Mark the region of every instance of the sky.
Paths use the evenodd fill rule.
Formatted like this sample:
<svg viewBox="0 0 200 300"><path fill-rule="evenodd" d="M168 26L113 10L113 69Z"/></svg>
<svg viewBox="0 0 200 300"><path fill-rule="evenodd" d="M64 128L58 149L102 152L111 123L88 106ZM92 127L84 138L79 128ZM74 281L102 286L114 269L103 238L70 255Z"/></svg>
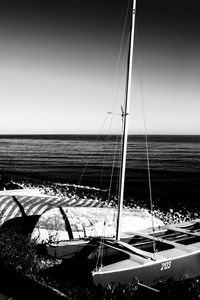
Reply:
<svg viewBox="0 0 200 300"><path fill-rule="evenodd" d="M121 130L120 107L124 101L124 96L127 61L127 49L128 31L130 24L130 10L126 17L129 0L97 0L13 1L8 0L0 4L0 95L1 107L0 134L86 134L107 133L111 126L112 120L112 133L116 133ZM200 6L197 0L186 1L182 0L165 1L151 0L137 0L135 39L133 63L133 74L129 129L130 134L137 133L142 134L146 131L150 134L200 134L200 17ZM114 111L111 116L107 111ZM123 30L126 19L126 27Z"/></svg>

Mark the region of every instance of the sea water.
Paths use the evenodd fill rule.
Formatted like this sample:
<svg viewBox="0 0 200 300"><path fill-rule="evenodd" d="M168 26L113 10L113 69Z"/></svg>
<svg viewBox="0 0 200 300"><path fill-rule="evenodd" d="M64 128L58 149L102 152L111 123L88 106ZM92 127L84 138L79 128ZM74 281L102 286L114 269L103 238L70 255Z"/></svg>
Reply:
<svg viewBox="0 0 200 300"><path fill-rule="evenodd" d="M117 190L120 164L121 151L120 144L120 137L114 135L109 137L104 135L99 136L93 135L0 135L0 175L4 177L7 176L33 179L48 180L59 183L69 183L93 186L104 189L110 188L114 194ZM127 160L125 190L126 197L136 197L140 199L149 197L149 185L147 163L147 149L149 155L150 175L152 192L153 198L159 201L175 202L183 200L187 202L197 201L200 196L200 136L179 136L175 135L171 136L155 135L148 136L148 150L145 141L145 136L135 135L130 135L128 139Z"/></svg>

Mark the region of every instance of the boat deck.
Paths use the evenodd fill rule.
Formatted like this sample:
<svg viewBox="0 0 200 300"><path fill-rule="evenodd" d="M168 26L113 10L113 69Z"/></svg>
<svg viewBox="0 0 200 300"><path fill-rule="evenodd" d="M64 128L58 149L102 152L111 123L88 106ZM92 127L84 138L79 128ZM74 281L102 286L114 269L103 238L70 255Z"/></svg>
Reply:
<svg viewBox="0 0 200 300"><path fill-rule="evenodd" d="M184 226L177 226L171 225L162 227L161 229L154 232L147 230L145 230L130 237L122 238L122 242L115 244L115 242L105 243L103 257L105 257L102 262L104 271L123 269L131 269L140 266L168 260L173 260L190 255L200 250L200 222L196 222L193 224L188 223ZM116 250L115 254L112 252Z"/></svg>

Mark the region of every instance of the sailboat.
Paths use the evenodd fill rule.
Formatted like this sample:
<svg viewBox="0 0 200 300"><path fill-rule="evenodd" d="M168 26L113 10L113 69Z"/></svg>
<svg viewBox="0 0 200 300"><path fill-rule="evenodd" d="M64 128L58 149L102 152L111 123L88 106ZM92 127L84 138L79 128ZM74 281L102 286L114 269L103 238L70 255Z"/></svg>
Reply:
<svg viewBox="0 0 200 300"><path fill-rule="evenodd" d="M129 46L127 71L126 94L125 105L122 112L123 126L123 134L122 153L118 211L116 233L115 238L93 237L64 241L55 245L51 244L47 245L47 252L52 256L65 259L73 257L74 261L78 262L86 261L90 267L90 270L93 281L96 285L106 286L111 283L115 285L129 283L136 279L138 283L147 287L152 287L160 282L164 282L170 279L175 280L180 280L194 277L200 275L200 219L174 225L165 225L156 227L152 223L152 227L138 232L132 232L128 235L121 237L121 223L123 204L127 146L129 107L131 88L132 62L133 54L136 5L136 0L132 0L132 17Z"/></svg>

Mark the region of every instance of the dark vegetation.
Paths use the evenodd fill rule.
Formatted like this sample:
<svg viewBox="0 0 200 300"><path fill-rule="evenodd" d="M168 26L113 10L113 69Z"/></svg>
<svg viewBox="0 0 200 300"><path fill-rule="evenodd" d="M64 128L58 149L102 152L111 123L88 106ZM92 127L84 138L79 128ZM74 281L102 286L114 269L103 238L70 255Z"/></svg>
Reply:
<svg viewBox="0 0 200 300"><path fill-rule="evenodd" d="M47 257L42 244L39 248L35 240L31 240L28 236L20 233L13 227L9 229L1 230L0 235L0 281L2 276L6 284L9 280L9 287L14 285L13 278L18 282L20 289L25 291L24 282L31 292L33 288L35 294L33 298L28 294L18 293L18 289L10 289L5 285L1 292L9 293L12 291L9 295L16 299L34 299L34 298L43 299L47 296L49 289L40 291L41 286L34 286L36 282L45 286L51 287L57 291L52 293L51 289L48 299L64 299L66 295L66 299L84 299L115 300L120 299L124 300L133 299L163 299L193 299L195 300L200 298L200 278L179 282L170 282L156 287L161 293L157 293L143 288L137 285L136 281L126 285L122 285L116 288L110 285L105 288L94 286L87 275L85 266L71 262L64 262ZM26 278L30 279L31 281L26 282ZM59 290L62 294L57 294Z"/></svg>
<svg viewBox="0 0 200 300"><path fill-rule="evenodd" d="M28 239L28 236L21 235L12 228L10 231L1 231L0 236L0 263L1 269L0 274L0 278L5 277L3 282L9 281L10 291L6 284L1 291L7 293L15 299L48 299L75 299L79 300L86 299L110 300L147 299L169 299L173 300L182 299L191 299L195 300L200 298L200 278L179 282L170 282L156 287L160 293L145 289L137 285L137 280L127 285L122 285L116 288L110 285L105 288L100 287L95 287L83 271L83 265L78 265L68 262L64 263L61 261L48 258L42 248L38 248L36 241ZM28 285L29 289L28 294L19 293L18 290L14 285L13 279L18 282L20 289L25 291ZM40 289L47 286L53 288L53 290ZM26 278L31 280L26 281ZM39 286L35 283L41 284Z"/></svg>

